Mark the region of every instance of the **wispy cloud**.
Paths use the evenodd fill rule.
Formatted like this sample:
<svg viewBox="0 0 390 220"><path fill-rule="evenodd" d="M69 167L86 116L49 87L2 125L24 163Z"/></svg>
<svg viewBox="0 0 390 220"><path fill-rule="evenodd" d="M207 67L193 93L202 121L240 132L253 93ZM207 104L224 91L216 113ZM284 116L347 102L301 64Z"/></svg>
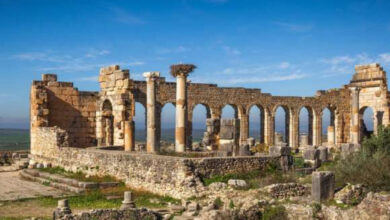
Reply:
<svg viewBox="0 0 390 220"><path fill-rule="evenodd" d="M191 77L194 82L210 83L215 83L223 85L232 85L250 83L255 83L274 82L281 81L296 80L304 78L309 75L303 74L301 70L294 65L288 62L284 61L279 63L273 64L265 64L257 66L247 67L229 67L219 71L217 71L212 74L207 74L207 76Z"/></svg>
<svg viewBox="0 0 390 220"><path fill-rule="evenodd" d="M40 68L39 70L45 72L55 71L72 72L87 71L97 69L106 66L114 65L129 66L139 66L144 65L144 62L139 61L136 61L132 62L128 62L102 63L83 63L85 62L77 63L69 63L64 65Z"/></svg>
<svg viewBox="0 0 390 220"><path fill-rule="evenodd" d="M313 29L313 25L309 24L299 24L295 23L281 22L274 22L274 24L275 24L281 28L288 31L295 32L307 32L312 30Z"/></svg>
<svg viewBox="0 0 390 220"><path fill-rule="evenodd" d="M290 67L290 63L288 62L281 62L278 67L281 69L286 69Z"/></svg>
<svg viewBox="0 0 390 220"><path fill-rule="evenodd" d="M145 21L131 13L120 8L113 8L111 9L112 13L112 19L117 22L130 25L137 25L144 24L145 22Z"/></svg>
<svg viewBox="0 0 390 220"><path fill-rule="evenodd" d="M324 71L325 74L321 77L327 77L336 76L342 74L352 74L354 70L354 66L360 64L365 64L379 62L377 63L388 64L390 63L390 54L385 53L380 55L371 57L366 53L358 53L360 54L352 55L335 56L333 57L320 59L319 62L327 65L325 70Z"/></svg>
<svg viewBox="0 0 390 220"><path fill-rule="evenodd" d="M116 62L106 62L98 61L97 57L102 57L111 53L109 50L99 50L93 49L84 55L79 57L75 57L68 55L62 55L57 53L51 52L27 52L14 55L13 58L23 61L39 62L41 67L37 69L40 71L47 72L52 71L73 72L94 70L104 66L115 64L127 66L140 66L146 64L142 61L136 60L129 62L122 61ZM101 58L98 59L101 60Z"/></svg>
<svg viewBox="0 0 390 220"><path fill-rule="evenodd" d="M159 54L167 54L178 53L182 53L186 52L191 51L191 49L187 47L181 46L177 46L179 47L169 48L160 48L156 49L156 53Z"/></svg>
<svg viewBox="0 0 390 220"><path fill-rule="evenodd" d="M76 60L72 57L68 55L58 55L52 54L49 52L26 52L18 54L12 56L12 58L24 61L40 61L47 62L60 63L64 63L69 61L73 61Z"/></svg>
<svg viewBox="0 0 390 220"><path fill-rule="evenodd" d="M296 73L287 75L261 77L242 78L238 78L234 79L226 80L225 83L230 84L249 83L256 83L269 82L284 81L300 79L304 78L308 75L304 74L294 74Z"/></svg>
<svg viewBox="0 0 390 220"><path fill-rule="evenodd" d="M90 58L94 58L98 56L101 56L106 55L112 53L108 50L93 50L91 51L85 55L86 57Z"/></svg>
<svg viewBox="0 0 390 220"><path fill-rule="evenodd" d="M223 46L222 47L223 51L228 55L240 55L241 53L242 52L237 49L233 48L229 46L225 46L227 45Z"/></svg>

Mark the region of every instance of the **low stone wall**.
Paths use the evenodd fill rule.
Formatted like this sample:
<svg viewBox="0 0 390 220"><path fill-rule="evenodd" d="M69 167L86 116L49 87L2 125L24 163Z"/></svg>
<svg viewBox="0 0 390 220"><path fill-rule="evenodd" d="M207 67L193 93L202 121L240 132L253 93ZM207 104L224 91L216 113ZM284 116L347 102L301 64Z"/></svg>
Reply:
<svg viewBox="0 0 390 220"><path fill-rule="evenodd" d="M53 128L35 128L34 137L36 144L31 147L32 161L36 163L49 163L53 166L60 166L68 170L75 172L80 171L90 175L111 175L124 182L129 186L135 189L140 189L147 190L162 195L168 195L177 198L184 198L196 195L205 189L203 184L201 178L230 173L235 173L246 172L258 169L262 169L271 161L278 161L279 157L240 157L186 158L140 153L136 153L113 150L99 150L95 148L82 149L62 146L66 141L66 137L63 130L55 127Z"/></svg>
<svg viewBox="0 0 390 220"><path fill-rule="evenodd" d="M239 173L243 173L265 168L269 163L273 163L279 167L279 157L271 156L243 156L241 157L216 157L196 159L191 159L197 172L199 173L202 178L207 178L226 174Z"/></svg>
<svg viewBox="0 0 390 220"><path fill-rule="evenodd" d="M70 214L60 217L56 217L53 219L58 220L86 220L90 219L99 220L109 220L113 219L120 220L129 220L127 219L133 220L131 219L138 220L157 220L162 219L161 215L155 212L145 209L129 209L125 210L113 209L100 209L98 210L94 210L86 212L83 212L79 214Z"/></svg>
<svg viewBox="0 0 390 220"><path fill-rule="evenodd" d="M296 183L283 183L279 184L273 184L269 186L265 187L265 189L272 197L280 199L285 198L293 197L298 196L302 196L306 194L308 194L309 190L303 185Z"/></svg>

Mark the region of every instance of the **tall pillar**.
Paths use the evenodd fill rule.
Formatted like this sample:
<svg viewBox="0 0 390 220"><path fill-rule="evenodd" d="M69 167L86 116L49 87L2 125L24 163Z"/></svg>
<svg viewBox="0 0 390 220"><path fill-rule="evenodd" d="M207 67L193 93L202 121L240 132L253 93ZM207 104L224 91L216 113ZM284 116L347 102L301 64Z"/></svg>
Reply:
<svg viewBox="0 0 390 220"><path fill-rule="evenodd" d="M175 152L184 152L186 147L186 136L187 114L187 77L196 67L191 64L180 64L176 65L171 65L171 72L172 76L176 77L176 116L175 139Z"/></svg>
<svg viewBox="0 0 390 220"><path fill-rule="evenodd" d="M275 145L274 144L274 117L271 113L266 110L264 112L264 143L269 146Z"/></svg>
<svg viewBox="0 0 390 220"><path fill-rule="evenodd" d="M313 115L313 139L312 141L314 146L321 146L322 144L322 138L321 129L322 121L322 117L316 114L317 115Z"/></svg>
<svg viewBox="0 0 390 220"><path fill-rule="evenodd" d="M130 120L132 121L125 121L124 124L124 150L127 151L134 151L135 147L135 143L134 128L134 121Z"/></svg>
<svg viewBox="0 0 390 220"><path fill-rule="evenodd" d="M290 114L292 115L290 118L290 141L289 146L292 148L298 148L299 146L299 116L296 114Z"/></svg>
<svg viewBox="0 0 390 220"><path fill-rule="evenodd" d="M159 152L159 143L157 142L157 138L158 136L156 132L157 131L156 126L156 86L155 82L161 74L158 72L145 72L143 77L146 77L146 82L147 86L146 90L147 116L147 135L146 146L147 152L152 153Z"/></svg>
<svg viewBox="0 0 390 220"><path fill-rule="evenodd" d="M334 126L330 125L329 127L328 125L327 132L327 141L328 147L334 147L335 143L335 130Z"/></svg>
<svg viewBox="0 0 390 220"><path fill-rule="evenodd" d="M359 88L351 88L351 96L352 100L351 107L352 112L351 115L350 137L350 142L356 144L360 143L359 142Z"/></svg>
<svg viewBox="0 0 390 220"><path fill-rule="evenodd" d="M239 113L240 129L240 140L239 144L246 143L246 142L249 137L249 115L244 113Z"/></svg>

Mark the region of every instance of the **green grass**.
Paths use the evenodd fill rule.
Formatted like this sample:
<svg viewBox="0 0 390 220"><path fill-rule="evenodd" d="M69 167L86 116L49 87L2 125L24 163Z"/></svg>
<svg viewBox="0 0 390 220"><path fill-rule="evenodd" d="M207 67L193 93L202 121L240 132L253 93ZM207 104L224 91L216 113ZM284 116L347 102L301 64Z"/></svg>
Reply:
<svg viewBox="0 0 390 220"><path fill-rule="evenodd" d="M249 186L248 189L252 189L266 186L272 184L276 183L280 183L297 182L300 176L302 178L302 174L291 172L284 172L278 169L276 165L271 163L267 167L265 170L256 170L248 172L242 173L237 173L215 176L208 178L203 178L203 183L207 186L215 182L222 182L227 183L229 179L238 179L245 180Z"/></svg>
<svg viewBox="0 0 390 220"><path fill-rule="evenodd" d="M42 171L43 172L47 172L51 174L57 174L70 178L75 179L79 181L90 182L119 182L115 178L108 175L102 176L88 176L88 177L83 173L81 171L77 172L76 173L67 171L61 167L53 167L49 168L39 168L38 170Z"/></svg>
<svg viewBox="0 0 390 220"><path fill-rule="evenodd" d="M288 219L287 214L285 207L281 205L276 205L278 206L269 206L265 208L262 216L262 220L286 220Z"/></svg>
<svg viewBox="0 0 390 220"><path fill-rule="evenodd" d="M170 203L175 204L179 204L181 201L168 196L160 196L149 192L132 190L123 186L114 188L101 190L90 191L80 195L66 197L60 199L68 199L71 208L82 209L98 209L119 208L122 202L123 198L113 199L108 200L105 196L112 195L116 195L123 196L124 191L132 191L135 203L136 203L137 207L155 208L159 208L166 207ZM56 207L58 202L59 198L47 197L39 197L41 198L29 199L23 199L16 201L11 202L14 203L20 203L21 206L23 206L23 202L28 201L35 201L38 206L45 207ZM152 202L153 199L157 202Z"/></svg>

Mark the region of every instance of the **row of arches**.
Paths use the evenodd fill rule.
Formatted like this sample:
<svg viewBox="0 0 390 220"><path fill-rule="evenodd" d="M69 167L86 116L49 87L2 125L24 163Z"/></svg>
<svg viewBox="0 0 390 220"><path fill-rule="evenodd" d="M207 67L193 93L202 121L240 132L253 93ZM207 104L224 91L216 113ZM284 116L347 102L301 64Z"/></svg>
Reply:
<svg viewBox="0 0 390 220"><path fill-rule="evenodd" d="M171 103L166 103L161 110L161 136L163 140L174 143L175 134L175 106ZM255 105L248 110L249 120L249 136L255 138L256 142L264 142L264 110L261 106ZM206 129L206 119L210 117L210 110L204 104L199 104L194 107L192 115L192 133L193 141L199 141L202 137L203 133ZM288 122L290 113L288 107L280 106L275 109L275 126L274 130L282 135L283 141L288 143L289 137L289 129ZM136 141L143 142L146 140L146 113L145 108L142 104L137 102L136 105L136 112L134 120L136 129L135 132L135 137ZM306 134L309 138L309 144L313 143L312 137L313 115L313 110L308 107L302 107L299 113L299 134ZM322 113L321 138L323 143L327 141L327 129L329 125L335 126L335 112L326 107ZM362 124L369 134L373 129L373 112L371 108L363 108L361 112L363 122ZM238 118L238 111L236 107L228 104L221 111L221 118Z"/></svg>

